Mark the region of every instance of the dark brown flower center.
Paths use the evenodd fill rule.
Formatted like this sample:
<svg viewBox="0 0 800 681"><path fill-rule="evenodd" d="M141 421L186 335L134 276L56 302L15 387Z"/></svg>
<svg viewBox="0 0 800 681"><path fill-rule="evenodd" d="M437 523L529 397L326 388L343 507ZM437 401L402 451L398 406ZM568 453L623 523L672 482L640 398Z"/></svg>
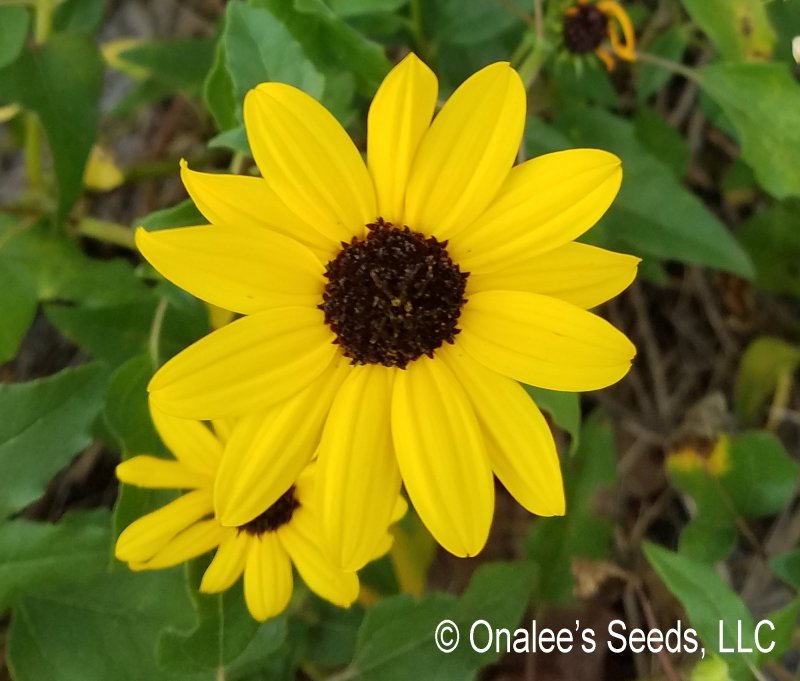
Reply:
<svg viewBox="0 0 800 681"><path fill-rule="evenodd" d="M582 54L591 52L598 48L606 37L608 32L608 20L606 15L594 5L578 5L570 9L565 15L563 25L563 38L567 49L576 54Z"/></svg>
<svg viewBox="0 0 800 681"><path fill-rule="evenodd" d="M245 532L252 536L259 536L267 532L273 532L285 524L289 523L295 511L300 505L295 496L295 487L292 486L277 500L265 511L255 518L247 523L238 527L239 532Z"/></svg>
<svg viewBox="0 0 800 681"><path fill-rule="evenodd" d="M369 224L366 238L353 238L327 266L325 275L328 280L320 307L325 312L325 321L335 333L344 353L355 364L379 364L389 367L405 368L408 363L424 355L430 356L444 342L452 343L459 330L456 325L462 308L467 276L451 259L446 250L447 242L412 231L406 226L398 228L378 217L377 222Z"/></svg>

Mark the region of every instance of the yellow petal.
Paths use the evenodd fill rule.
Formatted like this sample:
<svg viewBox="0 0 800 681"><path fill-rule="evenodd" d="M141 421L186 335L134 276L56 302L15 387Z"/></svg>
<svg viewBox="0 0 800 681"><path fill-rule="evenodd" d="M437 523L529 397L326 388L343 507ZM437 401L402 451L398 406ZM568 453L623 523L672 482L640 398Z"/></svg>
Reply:
<svg viewBox="0 0 800 681"><path fill-rule="evenodd" d="M371 179L359 152L343 128L321 104L299 89L280 83L263 83L246 95L244 105L244 117L251 149L262 175L285 205L304 221L333 239L347 241L354 235L363 233L364 226L377 218L374 190Z"/></svg>
<svg viewBox="0 0 800 681"><path fill-rule="evenodd" d="M333 334L326 324L322 311L309 307L293 307L270 310L239 319L196 342L166 363L155 375L149 385L152 400L160 409L180 418L213 419L265 408L302 390L324 371L337 353Z"/></svg>
<svg viewBox="0 0 800 681"><path fill-rule="evenodd" d="M358 598L359 588L359 581L355 572L343 571L333 564L330 559L320 548L319 524L317 519L313 517L309 509L302 507L296 510L290 522L277 530L276 534L289 554L294 565L307 586L319 596L341 607L348 607Z"/></svg>
<svg viewBox="0 0 800 681"><path fill-rule="evenodd" d="M620 187L622 176L621 163L617 157L607 152L593 149L576 149L548 154L527 161L512 170L492 205L465 231L449 244L448 251L463 270L475 273L493 272L523 262L534 255L554 249L573 240L594 225L610 206Z"/></svg>
<svg viewBox="0 0 800 681"><path fill-rule="evenodd" d="M259 233L265 229L276 231L305 245L326 262L338 251L339 242L315 228L288 209L263 178L213 173L206 173L190 170L186 162L181 160L181 177L188 193L200 211L210 223L230 229L238 229Z"/></svg>
<svg viewBox="0 0 800 681"><path fill-rule="evenodd" d="M479 425L463 389L450 369L441 360L422 357L397 373L392 403L392 433L399 466L408 495L421 519L441 545L453 554L460 556L474 556L484 547L494 512L494 488L492 475Z"/></svg>
<svg viewBox="0 0 800 681"><path fill-rule="evenodd" d="M231 587L242 574L244 570L250 546L250 536L230 529L227 535L220 544L209 566L206 570L201 581L200 591L204 593L216 593L226 590Z"/></svg>
<svg viewBox="0 0 800 681"><path fill-rule="evenodd" d="M511 267L502 267L489 273L472 273L467 281L467 297L474 292L490 290L516 290L552 296L586 309L591 308L614 297L630 285L636 274L639 258L576 242L570 242L553 250L529 258Z"/></svg>
<svg viewBox="0 0 800 681"><path fill-rule="evenodd" d="M101 192L110 191L122 185L125 180L125 176L116 164L112 151L95 143L91 149L84 173L83 184L89 189Z"/></svg>
<svg viewBox="0 0 800 681"><path fill-rule="evenodd" d="M227 526L241 526L256 517L276 501L296 480L315 452L325 419L336 391L351 369L346 358L341 357L321 376L298 394L263 411L243 416L235 426L218 472L215 485L215 509L220 522Z"/></svg>
<svg viewBox="0 0 800 681"><path fill-rule="evenodd" d="M138 519L121 533L116 543L115 556L121 561L139 563L149 560L177 534L194 523L212 512L211 495L207 490L195 490L185 494L161 508Z"/></svg>
<svg viewBox="0 0 800 681"><path fill-rule="evenodd" d="M201 555L216 547L233 531L228 528L222 528L216 520L211 519L197 522L179 533L173 538L145 564L147 569L159 569L173 566Z"/></svg>
<svg viewBox="0 0 800 681"><path fill-rule="evenodd" d="M459 87L446 103L423 138L412 165L406 196L405 221L412 229L448 239L466 227L489 205L508 174L519 148L525 117L525 89L519 76L506 62L490 65L475 74Z"/></svg>
<svg viewBox="0 0 800 681"><path fill-rule="evenodd" d="M247 560L244 570L244 594L248 610L255 619L262 622L281 613L287 606L292 594L292 572L290 559L275 533L266 533L258 537L251 538Z"/></svg>
<svg viewBox="0 0 800 681"><path fill-rule="evenodd" d="M411 52L386 77L377 91L369 110L367 147L369 171L374 181L378 204L378 212L384 219L397 225L402 225L405 194L411 164L421 140L431 121L436 104L438 87L435 74Z"/></svg>
<svg viewBox="0 0 800 681"><path fill-rule="evenodd" d="M491 465L499 480L519 503L531 512L544 516L563 515L565 507L563 485L559 460L552 434L541 412L519 383L486 368L466 355L458 345L439 349L436 356L448 363L467 393L484 432Z"/></svg>
<svg viewBox="0 0 800 681"><path fill-rule="evenodd" d="M400 476L391 441L390 412L391 393L395 371L379 365L364 365L353 369L337 393L324 429L317 456L317 480L318 508L328 552L337 565L347 571L358 570L373 558L376 546L386 533L391 520L400 485Z"/></svg>
<svg viewBox="0 0 800 681"><path fill-rule="evenodd" d="M462 330L456 341L463 350L488 368L528 384L561 391L582 391L599 389L617 382L628 372L635 350L631 342L619 331L604 319L557 299L532 293L512 291L488 291L472 295L463 310L459 322Z"/></svg>
<svg viewBox="0 0 800 681"><path fill-rule="evenodd" d="M199 226L148 232L141 228L136 231L136 244L143 255L164 277L202 300L239 313L250 314L269 308L306 305L313 306L321 302L324 285L323 266L310 250L296 241L269 230L261 230L256 238L252 233L209 226Z"/></svg>
<svg viewBox="0 0 800 681"><path fill-rule="evenodd" d="M212 481L211 477L186 466L178 461L168 460L146 455L140 455L123 462L116 467L116 475L121 482L139 487L155 489L175 489L210 488Z"/></svg>
<svg viewBox="0 0 800 681"><path fill-rule="evenodd" d="M222 454L222 446L219 440L209 428L199 421L177 418L166 413L157 407L150 398L149 403L150 412L153 423L162 441L177 459L185 466L208 478L213 478L219 465Z"/></svg>

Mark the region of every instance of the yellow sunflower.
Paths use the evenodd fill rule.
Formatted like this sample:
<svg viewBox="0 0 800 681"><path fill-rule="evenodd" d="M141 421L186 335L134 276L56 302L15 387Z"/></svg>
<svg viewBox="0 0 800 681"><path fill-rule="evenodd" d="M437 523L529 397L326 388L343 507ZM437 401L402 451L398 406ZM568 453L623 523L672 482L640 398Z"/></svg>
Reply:
<svg viewBox="0 0 800 681"><path fill-rule="evenodd" d="M332 563L320 547L317 514L314 504L314 463L305 468L294 484L285 489L271 505L239 528L222 526L213 516L213 485L229 429L224 422L215 422L214 431L198 422L171 417L151 407L153 420L164 442L176 457L173 461L146 455L136 456L120 464L116 470L120 482L147 488L183 489L185 493L165 506L138 519L121 533L116 544L115 556L135 570L167 568L216 549L216 553L202 579L200 590L206 593L216 593L229 589L243 574L246 605L255 619L263 621L284 611L292 593L292 563L312 592L337 605L348 608L359 594L359 581L355 572L344 571ZM373 559L388 551L392 537L386 532L372 548ZM396 497L393 521L399 519L405 511L405 501Z"/></svg>
<svg viewBox="0 0 800 681"><path fill-rule="evenodd" d="M631 19L621 4L615 0L578 0L577 4L568 8L564 15L562 28L564 44L569 51L578 55L594 52L603 62L609 71L614 68L614 55L621 59L632 62L636 60L635 41L635 33ZM607 38L610 43L610 50L603 45Z"/></svg>
<svg viewBox="0 0 800 681"><path fill-rule="evenodd" d="M437 79L419 59L410 54L386 76L372 103L368 118L367 163L334 117L309 95L282 83L263 83L247 94L243 109L251 148L262 177L204 174L181 167L185 187L211 225L135 234L138 246L149 262L167 278L202 299L245 316L203 338L163 365L148 387L158 407L178 417L202 419L244 415L232 433L215 484L215 508L223 525L244 525L279 497L311 458L319 442L317 493L323 534L334 558L345 569L360 568L387 527L401 482L424 523L446 549L459 556L476 555L485 544L494 511L493 472L524 508L541 515L563 514L564 499L557 451L544 417L517 381L560 391L594 391L624 377L636 350L626 337L606 321L586 310L621 292L634 278L638 259L572 241L602 217L621 186L621 164L615 155L595 149L571 150L535 158L512 168L524 128L527 93L517 73L506 63L494 63L464 81L436 115Z"/></svg>

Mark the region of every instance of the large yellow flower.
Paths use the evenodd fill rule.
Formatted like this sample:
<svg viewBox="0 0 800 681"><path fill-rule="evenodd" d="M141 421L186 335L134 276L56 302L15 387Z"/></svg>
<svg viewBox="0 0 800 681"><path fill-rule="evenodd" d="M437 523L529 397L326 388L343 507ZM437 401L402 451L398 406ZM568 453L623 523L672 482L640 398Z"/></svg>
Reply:
<svg viewBox="0 0 800 681"><path fill-rule="evenodd" d="M263 621L284 611L292 593L292 563L312 591L342 608L351 605L359 594L359 581L355 572L344 571L332 562L321 545L314 495L315 464L308 465L300 474L296 482L284 490L268 508L240 527L224 527L213 516L213 485L228 433L226 422L215 422L213 431L199 422L173 418L151 406L153 420L162 438L176 458L168 460L146 455L135 456L117 466L117 477L124 483L152 489L183 489L185 493L163 507L136 520L121 533L115 547L115 556L135 570L167 568L216 549L215 554L201 581L200 591L215 594L228 589L243 575L245 602L254 619ZM385 532L371 550L371 560L384 554L391 546L391 536ZM396 495L393 520L399 519L405 511L405 502Z"/></svg>
<svg viewBox="0 0 800 681"><path fill-rule="evenodd" d="M401 481L424 523L444 547L458 556L478 554L487 539L494 508L493 472L523 507L544 516L564 513L564 500L557 452L544 418L517 381L561 391L595 390L616 382L627 372L636 349L615 327L586 310L624 290L634 277L638 259L572 241L602 217L619 189L622 168L616 156L596 149L572 150L539 157L512 168L524 127L526 91L518 75L506 62L487 66L462 84L433 119L437 98L437 78L412 54L389 73L368 112L367 164L345 131L320 104L296 88L277 83L260 84L244 99L245 124L261 178L181 171L186 188L211 225L154 232L137 231L138 248L164 276L204 300L245 315L188 348L159 369L150 386L152 399L164 410L179 417L206 419L244 413L229 442L217 479L214 502L222 524L244 524L277 498L318 450L318 496L324 535L333 555L345 569L358 569L387 525Z"/></svg>

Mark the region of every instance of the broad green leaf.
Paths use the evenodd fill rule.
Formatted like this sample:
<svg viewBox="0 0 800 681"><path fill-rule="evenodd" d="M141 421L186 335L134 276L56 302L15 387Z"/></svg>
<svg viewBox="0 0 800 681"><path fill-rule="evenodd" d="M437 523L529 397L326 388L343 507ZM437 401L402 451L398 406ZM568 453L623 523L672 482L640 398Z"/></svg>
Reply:
<svg viewBox="0 0 800 681"><path fill-rule="evenodd" d="M39 301L50 301L54 300L78 302L88 306L100 306L140 300L148 292L145 284L137 279L130 264L121 259L103 261L86 256L74 241L42 221L32 224L20 223L0 213L0 268L20 272L32 282Z"/></svg>
<svg viewBox="0 0 800 681"><path fill-rule="evenodd" d="M16 102L38 114L50 145L58 188L58 219L63 220L81 191L83 173L90 149L94 142L98 112L97 107L102 84L103 62L96 44L86 36L70 33L62 33L54 36L43 46L23 53L17 61L0 75L0 97L5 101Z"/></svg>
<svg viewBox="0 0 800 681"><path fill-rule="evenodd" d="M763 336L755 339L746 349L741 358L734 387L734 408L738 416L747 423L754 424L760 420L764 408L782 381L789 382L800 364L800 347L777 338Z"/></svg>
<svg viewBox="0 0 800 681"><path fill-rule="evenodd" d="M633 120L637 137L647 149L671 169L676 178L680 180L684 178L688 169L690 160L690 152L688 144L683 136L656 112L649 108L643 107L637 111Z"/></svg>
<svg viewBox="0 0 800 681"><path fill-rule="evenodd" d="M770 433L759 431L750 431L733 438L730 447L730 470L720 478L722 484L738 512L745 517L760 517L776 513L793 498L798 476L799 465L791 459L779 440Z"/></svg>
<svg viewBox="0 0 800 681"><path fill-rule="evenodd" d="M800 35L800 14L797 7L797 1L790 1L766 3L767 12L778 37L774 56L776 60L784 61L791 68L795 68L796 64L792 51L792 41L794 37Z"/></svg>
<svg viewBox="0 0 800 681"><path fill-rule="evenodd" d="M165 674L157 668L154 653L157 636L165 626L190 626L192 616L180 570L137 573L121 572L100 575L85 581L82 585L21 599L14 607L7 642L7 659L13 678L17 681L151 681L214 681L214 674L179 676Z"/></svg>
<svg viewBox="0 0 800 681"><path fill-rule="evenodd" d="M800 212L800 201L793 199L780 203L776 203L751 217L740 226L737 233L738 238L752 259L756 270L756 279L759 289L778 295L790 295L800 298L800 271L796 265L800 260L800 231L797 227L797 216Z"/></svg>
<svg viewBox="0 0 800 681"><path fill-rule="evenodd" d="M782 580L793 587L796 591L800 592L800 549L796 549L789 552L778 555L770 559L769 564L773 572Z"/></svg>
<svg viewBox="0 0 800 681"><path fill-rule="evenodd" d="M66 0L58 3L53 18L53 28L55 32L74 31L92 35L96 33L102 21L106 3L102 0Z"/></svg>
<svg viewBox="0 0 800 681"><path fill-rule="evenodd" d="M0 270L0 317L3 321L0 325L0 364L14 358L25 335L36 314L37 304L37 298L35 286L24 269L9 267Z"/></svg>
<svg viewBox="0 0 800 681"><path fill-rule="evenodd" d="M237 109L240 110L241 103L237 103L234 93L234 87L231 76L228 70L224 38L227 28L227 17L223 15L221 26L221 37L218 39L214 55L214 60L203 84L202 91L203 98L207 109L215 119L218 129L226 131L235 127L240 123L241 117L237 118Z"/></svg>
<svg viewBox="0 0 800 681"><path fill-rule="evenodd" d="M28 32L29 22L29 11L23 6L0 6L0 69L12 63L22 52Z"/></svg>
<svg viewBox="0 0 800 681"><path fill-rule="evenodd" d="M186 199L173 206L156 211L136 220L132 226L135 228L140 226L149 231L178 227L189 226L204 224L207 222L191 200L192 199Z"/></svg>
<svg viewBox="0 0 800 681"><path fill-rule="evenodd" d="M54 474L66 465L91 442L90 428L101 408L107 380L106 370L96 363L73 369L67 369L53 376L25 383L0 385L0 466L4 474L0 478L0 518L4 518L22 509L41 495Z"/></svg>
<svg viewBox="0 0 800 681"><path fill-rule="evenodd" d="M775 643L774 647L769 653L765 653L765 658L771 660L778 661L788 652L794 648L794 637L800 612L800 599L795 599L783 607L768 614L765 619L769 620L775 627L774 633L770 632L770 639ZM764 646L770 645L765 641Z"/></svg>
<svg viewBox="0 0 800 681"><path fill-rule="evenodd" d="M619 97L604 67L599 60L558 60L554 63L553 72L553 78L557 84L555 95L559 98L594 102L609 108L616 108L619 103Z"/></svg>
<svg viewBox="0 0 800 681"><path fill-rule="evenodd" d="M192 92L199 90L212 65L214 47L213 40L206 38L184 38L180 39L154 41L140 44L120 53L119 59L133 65L146 69L153 79L175 88Z"/></svg>
<svg viewBox="0 0 800 681"><path fill-rule="evenodd" d="M13 601L31 592L39 592L57 585L84 579L104 570L108 560L110 520L109 513L105 508L88 511L76 511L69 513L55 524L19 519L12 520L0 525L0 612L4 611Z"/></svg>
<svg viewBox="0 0 800 681"><path fill-rule="evenodd" d="M469 644L470 627L476 620L485 619L491 627L515 629L528 603L533 579L533 570L530 563L513 563L491 563L478 568L464 594L458 599L446 594L435 593L415 602L410 596L402 595L382 600L368 611L359 633L355 657L348 668L336 677L341 681L349 680L404 681L421 675L439 681L462 681L473 676L478 669L499 658L494 648L482 654L474 651ZM452 620L460 630L461 642L453 652L444 655L435 645L434 632L438 623L446 619ZM481 627L475 642L485 646L484 631Z"/></svg>
<svg viewBox="0 0 800 681"><path fill-rule="evenodd" d="M767 61L771 58L776 38L766 10L767 5L761 0L682 0L684 6L701 29L709 35L725 60Z"/></svg>
<svg viewBox="0 0 800 681"><path fill-rule="evenodd" d="M720 643L729 648L737 643L737 622L741 622L742 645L754 651L753 633L754 629L753 620L741 598L726 584L713 568L653 544L647 543L643 547L645 555L672 594L680 601L704 645L707 653L711 651L719 653ZM747 668L755 666L758 656L752 653L733 654L721 653L735 679L748 678ZM723 641L719 641L722 630Z"/></svg>
<svg viewBox="0 0 800 681"><path fill-rule="evenodd" d="M616 483L616 454L611 426L603 415L597 412L584 421L578 447L574 455L563 464L567 512L564 517L536 518L525 544L526 552L538 565L539 571L536 595L541 602L566 603L572 601L573 583L570 561L574 558L604 559L610 551L613 522L597 513L598 499Z"/></svg>
<svg viewBox="0 0 800 681"><path fill-rule="evenodd" d="M570 435L571 441L570 451L574 452L578 446L580 441L581 418L580 397L578 393L568 393L548 390L522 384L525 389L535 401L539 408L547 412L558 427L563 429Z"/></svg>
<svg viewBox="0 0 800 681"><path fill-rule="evenodd" d="M337 607L319 598L309 597L304 603L299 617L308 622L308 628L305 632L303 658L314 664L327 668L332 668L346 665L354 656L358 631L364 617L364 610L356 604L347 609Z"/></svg>
<svg viewBox="0 0 800 681"><path fill-rule="evenodd" d="M690 27L683 25L673 25L656 38L648 48L647 52L671 61L680 62L688 44L691 33ZM638 104L642 104L650 97L659 91L673 76L672 72L662 67L650 63L640 62L635 65L636 100Z"/></svg>
<svg viewBox="0 0 800 681"><path fill-rule="evenodd" d="M797 160L800 155L800 87L785 65L773 63L722 63L707 66L697 72L698 82L705 92L719 104L737 131L742 150L742 158L752 166L762 187L775 197L781 199L791 196L800 196L800 175L797 171Z"/></svg>
<svg viewBox="0 0 800 681"><path fill-rule="evenodd" d="M569 110L556 118L556 127L572 141L570 146L602 148L617 154L622 159L624 178L622 188L608 213L587 236L587 240L613 246L620 245L641 254L714 267L747 277L752 277L752 266L746 254L725 227L691 192L684 188L665 165L638 141L632 124L599 108ZM537 139L528 136L529 152L542 152Z"/></svg>
<svg viewBox="0 0 800 681"><path fill-rule="evenodd" d="M466 3L456 0L445 0L435 4L435 33L439 39L452 44L470 46L484 41L522 24L521 17L513 10L517 9L522 12L528 12L530 8L527 3L517 0L512 0L507 4L499 3L492 0L476 0Z"/></svg>
<svg viewBox="0 0 800 681"><path fill-rule="evenodd" d="M156 649L156 656L159 667L168 672L184 674L196 672L215 671L218 675L224 675L230 665L244 652L260 628L262 632L259 648L260 655L267 657L280 646L286 635L286 617L273 618L261 625L251 617L245 605L241 581L222 594L200 594L198 590L203 573L208 565L208 560L199 559L189 563L186 568L191 601L196 613L196 625L187 631L169 627L159 637Z"/></svg>

